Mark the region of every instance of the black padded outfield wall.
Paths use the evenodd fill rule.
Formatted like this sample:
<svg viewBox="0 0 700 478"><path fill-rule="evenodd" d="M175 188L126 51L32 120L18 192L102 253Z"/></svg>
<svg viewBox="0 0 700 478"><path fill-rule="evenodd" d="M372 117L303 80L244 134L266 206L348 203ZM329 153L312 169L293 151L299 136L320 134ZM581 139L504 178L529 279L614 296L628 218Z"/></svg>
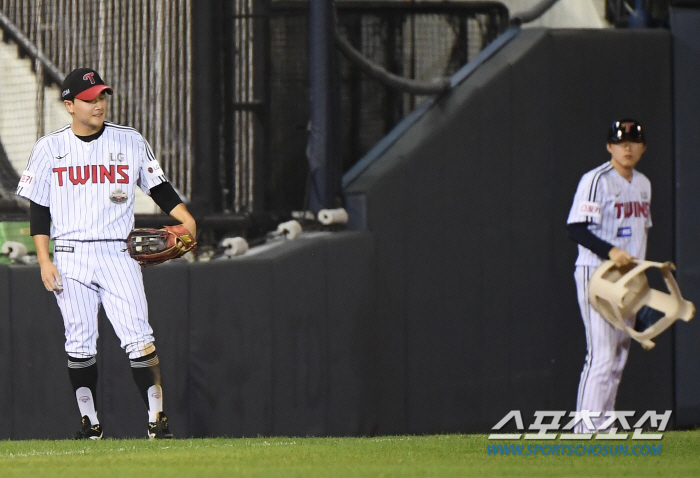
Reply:
<svg viewBox="0 0 700 478"><path fill-rule="evenodd" d="M175 436L371 435L378 419L375 392L381 379L373 367L384 346L378 338L382 326L375 317L374 253L371 233L346 232L305 237L233 260L194 264L175 262L144 270L144 278L163 379L165 408ZM0 370L4 381L0 395L0 439L67 439L78 429L80 418L67 373L62 320L54 296L42 287L38 267L0 266ZM146 437L147 412L130 375L129 361L105 316L101 311L98 350L99 378L96 404L107 437Z"/></svg>
<svg viewBox="0 0 700 478"><path fill-rule="evenodd" d="M12 437L13 420L13 393L11 367L11 335L9 297L9 267L0 264L0 384L3 384L0 388L0 439L8 439Z"/></svg>
<svg viewBox="0 0 700 478"><path fill-rule="evenodd" d="M354 435L370 433L374 417L372 411L377 378L373 368L374 356L383 348L374 331L379 327L374 314L373 245L369 234L337 237L332 241L296 241L285 247L236 263L234 267L225 262L192 268L189 275L192 284L190 358L190 388L191 426L197 436L245 435Z"/></svg>
<svg viewBox="0 0 700 478"><path fill-rule="evenodd" d="M396 335L377 365L387 378L378 392L382 404L379 433L487 431L511 410L520 409L526 423L534 410L574 410L579 377L585 354L585 335L577 303L573 277L576 248L565 236L565 223L580 175L610 159L605 147L605 131L614 119L627 116L638 118L649 132L648 150L638 168L653 181L652 221L648 258L663 261L673 259L673 180L670 35L667 31L637 30L524 30L443 99L439 100L345 189L347 205L374 234L377 260L378 319L390 323ZM660 337L654 350L646 353L634 343L620 389L618 410L665 410L673 407L672 333Z"/></svg>
<svg viewBox="0 0 700 478"><path fill-rule="evenodd" d="M675 116L675 154L677 193L676 200L676 255L678 270L678 281L686 298L700 307L700 200L700 163L697 158L700 148L700 97L697 92L700 81L700 3L694 8L671 8L671 29L673 38L674 90ZM700 321L697 317L685 326L676 328L676 367L677 371L676 390L677 422L682 427L700 427L700 361L698 357L698 345L700 341Z"/></svg>

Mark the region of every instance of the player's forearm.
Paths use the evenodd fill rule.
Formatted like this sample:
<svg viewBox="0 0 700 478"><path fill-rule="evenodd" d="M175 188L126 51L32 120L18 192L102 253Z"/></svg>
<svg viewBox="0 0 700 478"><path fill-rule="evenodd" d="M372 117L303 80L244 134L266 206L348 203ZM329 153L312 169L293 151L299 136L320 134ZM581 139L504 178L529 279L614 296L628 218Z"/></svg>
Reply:
<svg viewBox="0 0 700 478"><path fill-rule="evenodd" d="M170 216L182 223L193 236L196 236L196 223L193 217L189 212L183 202L175 206L170 212Z"/></svg>
<svg viewBox="0 0 700 478"><path fill-rule="evenodd" d="M48 235L37 234L33 236L32 235L35 246L37 255L38 264L49 262L51 262L49 251L49 245L50 239Z"/></svg>
<svg viewBox="0 0 700 478"><path fill-rule="evenodd" d="M595 236L588 228L587 224L583 223L573 223L567 225L567 234L569 238L578 244L590 250L601 258L605 260L609 258L609 252L613 249L613 245Z"/></svg>

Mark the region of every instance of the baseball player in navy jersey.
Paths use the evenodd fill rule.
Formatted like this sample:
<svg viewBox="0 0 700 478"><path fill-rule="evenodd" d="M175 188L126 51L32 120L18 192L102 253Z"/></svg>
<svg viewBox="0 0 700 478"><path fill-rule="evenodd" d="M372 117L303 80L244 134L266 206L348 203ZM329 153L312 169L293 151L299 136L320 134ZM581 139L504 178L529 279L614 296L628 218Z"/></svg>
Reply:
<svg viewBox="0 0 700 478"><path fill-rule="evenodd" d="M600 412L600 417L592 419L594 430L589 429L584 422L579 422L575 431L589 433L599 431L602 424L607 418L605 413L613 410L620 380L628 355L631 339L628 334L612 326L592 307L588 297L589 280L597 266L609 258L621 266L627 265L635 259L645 260L648 230L652 225L650 212L651 188L649 179L634 168L646 150L645 135L641 125L633 119L623 119L612 124L608 131L607 149L611 156L609 161L583 175L579 183L567 221L568 236L578 244L578 257L576 261L575 274L579 304L585 328L587 344L587 353L579 385L577 401L577 411ZM629 326L634 326L635 317L629 317Z"/></svg>
<svg viewBox="0 0 700 478"><path fill-rule="evenodd" d="M139 187L153 198L160 207L185 226L192 235L197 234L195 221L163 173L147 141L134 129L105 121L107 110L107 94L112 94L97 72L88 68L79 68L70 73L63 82L62 99L73 120L70 124L39 139L33 149L18 186L17 194L30 200L30 230L34 240L43 283L48 291L53 291L64 320L68 370L82 420L76 439L102 439L103 433L95 407L97 378L96 350L98 309L101 303L130 361L134 379L148 410L148 438L172 438L164 412L159 362L154 343L153 331L148 321L148 310L140 266L126 251L125 239L134 226L135 189ZM49 256L49 239L54 239L54 263Z"/></svg>

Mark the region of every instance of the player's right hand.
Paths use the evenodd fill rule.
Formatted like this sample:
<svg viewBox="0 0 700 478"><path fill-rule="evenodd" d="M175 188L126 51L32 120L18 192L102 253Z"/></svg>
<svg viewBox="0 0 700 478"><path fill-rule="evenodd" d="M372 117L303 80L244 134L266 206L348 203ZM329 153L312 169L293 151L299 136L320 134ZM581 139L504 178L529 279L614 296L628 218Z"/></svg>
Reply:
<svg viewBox="0 0 700 478"><path fill-rule="evenodd" d="M52 262L48 261L40 264L42 281L47 291L58 291L62 290L62 283L60 275L55 265Z"/></svg>
<svg viewBox="0 0 700 478"><path fill-rule="evenodd" d="M628 265L633 261L637 259L630 255L627 251L620 249L614 246L609 253L609 258L613 261L620 267Z"/></svg>

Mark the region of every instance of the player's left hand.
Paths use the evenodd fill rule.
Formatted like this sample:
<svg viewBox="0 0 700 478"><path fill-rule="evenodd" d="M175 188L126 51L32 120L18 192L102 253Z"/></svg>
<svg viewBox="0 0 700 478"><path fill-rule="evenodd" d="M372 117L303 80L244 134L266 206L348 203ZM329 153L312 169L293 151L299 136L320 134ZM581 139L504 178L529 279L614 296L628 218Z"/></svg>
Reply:
<svg viewBox="0 0 700 478"><path fill-rule="evenodd" d="M128 254L143 266L151 266L160 264L169 260L177 258L196 248L197 243L193 235L183 224L172 226L165 226L161 229L147 228L137 228L131 231L126 240Z"/></svg>
<svg viewBox="0 0 700 478"><path fill-rule="evenodd" d="M196 224L193 218L191 220L183 222L182 225L185 227L192 237L192 238L196 240Z"/></svg>

